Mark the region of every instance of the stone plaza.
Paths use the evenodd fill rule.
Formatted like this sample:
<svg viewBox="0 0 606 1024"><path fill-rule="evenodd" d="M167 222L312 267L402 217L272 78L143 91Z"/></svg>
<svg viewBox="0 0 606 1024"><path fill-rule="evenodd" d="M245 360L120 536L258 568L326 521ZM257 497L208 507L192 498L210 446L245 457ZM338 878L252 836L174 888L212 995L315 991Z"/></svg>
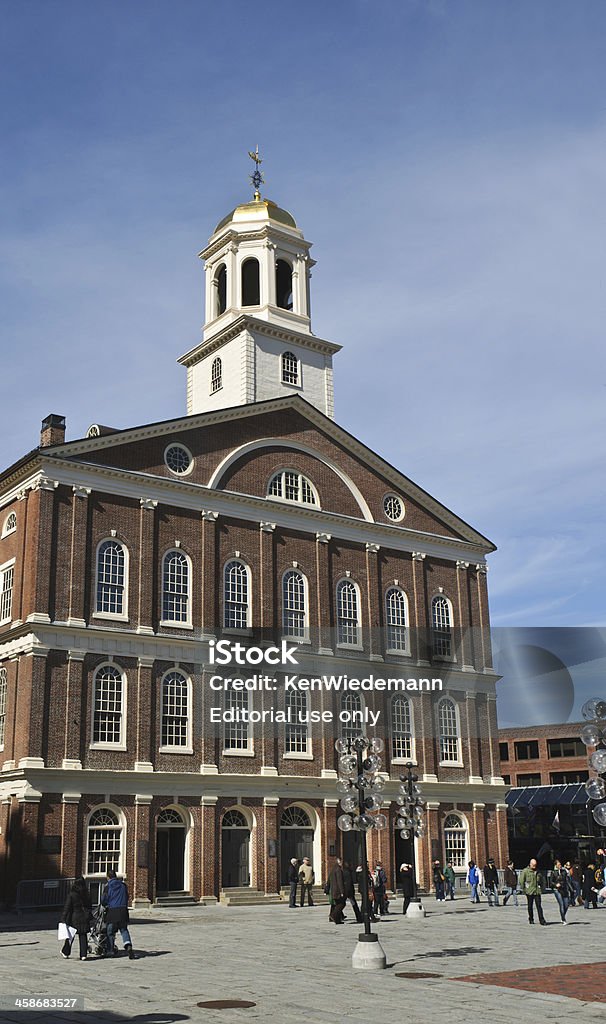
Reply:
<svg viewBox="0 0 606 1024"><path fill-rule="evenodd" d="M111 960L65 961L60 958L55 914L0 915L0 1022L85 1024L126 1021L144 1024L185 1021L199 1022L274 1021L283 1024L363 1024L398 1020L430 1024L446 1018L450 1023L534 1024L538 1019L562 1023L605 1019L606 969L601 952L606 913L575 908L569 911L569 925L563 933L554 898L548 894L542 900L549 927L529 926L524 904L489 909L485 902L474 908L465 897L438 906L431 897L426 899L427 918L415 922L402 917L400 900L391 902L394 912L375 926L387 956L387 969L380 972L353 971L350 959L359 929L350 910L345 926L335 927L327 919L327 906L291 909L286 906L177 908L132 914L130 927L138 959L130 961L124 954ZM82 1010L10 1010L6 998L36 996L82 998ZM245 1008L207 1009L197 1004L217 1000L241 1000L256 1004Z"/></svg>

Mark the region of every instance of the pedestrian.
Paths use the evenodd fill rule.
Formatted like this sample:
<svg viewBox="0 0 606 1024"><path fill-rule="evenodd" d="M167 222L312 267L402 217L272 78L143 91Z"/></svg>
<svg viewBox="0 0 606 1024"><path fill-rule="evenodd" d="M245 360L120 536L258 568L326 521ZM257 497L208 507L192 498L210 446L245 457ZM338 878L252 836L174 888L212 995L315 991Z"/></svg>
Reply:
<svg viewBox="0 0 606 1024"><path fill-rule="evenodd" d="M489 857L483 870L484 880L484 885L488 901L488 906L499 906L498 891L498 872L493 858Z"/></svg>
<svg viewBox="0 0 606 1024"><path fill-rule="evenodd" d="M445 879L441 867L439 860L435 860L433 864L433 883L435 888L436 900L438 902L445 902L444 889L444 883Z"/></svg>
<svg viewBox="0 0 606 1024"><path fill-rule="evenodd" d="M312 890L315 879L315 874L309 858L304 856L302 865L300 866L298 875L301 886L301 907L305 906L305 896L307 893L308 903L310 907L314 906L312 895Z"/></svg>
<svg viewBox="0 0 606 1024"><path fill-rule="evenodd" d="M345 882L341 858L337 858L335 866L331 869L328 885L331 908L329 916L329 920L336 924L344 924L344 918L343 911L346 905L345 886Z"/></svg>
<svg viewBox="0 0 606 1024"><path fill-rule="evenodd" d="M363 917L355 896L355 873L350 862L344 862L343 867L344 883L346 900L350 903L355 914L356 920L359 924L363 921Z"/></svg>
<svg viewBox="0 0 606 1024"><path fill-rule="evenodd" d="M471 893L470 902L479 904L481 901L479 895L479 887L481 880L480 872L473 860L468 861L468 870L466 880L471 889Z"/></svg>
<svg viewBox="0 0 606 1024"><path fill-rule="evenodd" d="M595 880L595 864L592 862L586 866L583 872L582 881L582 887L583 905L586 910L590 909L590 902L593 909L597 909L597 891Z"/></svg>
<svg viewBox="0 0 606 1024"><path fill-rule="evenodd" d="M534 924L534 906L536 905L540 925L546 925L541 903L542 881L537 869L537 860L533 857L526 868L521 872L519 880L521 891L527 897L528 913L528 919L530 924Z"/></svg>
<svg viewBox="0 0 606 1024"><path fill-rule="evenodd" d="M582 888L582 878L583 874L579 860L572 862L570 869L570 877L574 892L575 892L576 901L579 906L583 905Z"/></svg>
<svg viewBox="0 0 606 1024"><path fill-rule="evenodd" d="M400 874L403 893L403 907L402 912L405 916L412 897L413 893L413 883L412 866L407 863L403 863L400 867Z"/></svg>
<svg viewBox="0 0 606 1024"><path fill-rule="evenodd" d="M92 907L90 894L85 879L81 876L75 880L65 902L61 916L60 922L70 928L74 929L78 937L80 961L88 960L88 941L87 936L91 923ZM72 944L75 939L75 935L71 938L66 938L61 949L61 956L66 959L70 958Z"/></svg>
<svg viewBox="0 0 606 1024"><path fill-rule="evenodd" d="M373 877L367 861L366 870L359 866L355 869L359 877L358 888L363 905L363 888L366 886L369 916L370 921L375 922L379 919L374 914L373 905L374 907L374 890Z"/></svg>
<svg viewBox="0 0 606 1024"><path fill-rule="evenodd" d="M507 864L504 874L505 895L504 896L503 905L506 906L509 898L513 896L514 905L519 907L518 898L518 876L514 866L514 862L510 860Z"/></svg>
<svg viewBox="0 0 606 1024"><path fill-rule="evenodd" d="M372 875L373 883L373 907L374 913L380 917L386 915L387 910L385 898L387 883L387 877L380 861L376 861Z"/></svg>
<svg viewBox="0 0 606 1024"><path fill-rule="evenodd" d="M566 917L566 913L570 904L571 891L568 874L562 865L560 860L556 859L553 870L551 871L549 881L555 897L558 903L562 924L567 924Z"/></svg>
<svg viewBox="0 0 606 1024"><path fill-rule="evenodd" d="M117 955L117 950L115 944L115 935L119 930L125 951L130 959L134 959L135 955L132 946L132 941L128 930L129 916L128 908L129 898L128 888L122 879L118 879L115 870L110 869L107 873L108 882L101 897L101 903L106 909L107 938L108 942L108 955Z"/></svg>
<svg viewBox="0 0 606 1024"><path fill-rule="evenodd" d="M297 893L299 882L299 868L297 858L291 858L288 869L287 880L290 887L289 900L289 908L297 908Z"/></svg>
<svg viewBox="0 0 606 1024"><path fill-rule="evenodd" d="M451 901L455 899L455 880L456 878L454 869L452 865L452 861L449 860L444 870L445 886L445 894Z"/></svg>

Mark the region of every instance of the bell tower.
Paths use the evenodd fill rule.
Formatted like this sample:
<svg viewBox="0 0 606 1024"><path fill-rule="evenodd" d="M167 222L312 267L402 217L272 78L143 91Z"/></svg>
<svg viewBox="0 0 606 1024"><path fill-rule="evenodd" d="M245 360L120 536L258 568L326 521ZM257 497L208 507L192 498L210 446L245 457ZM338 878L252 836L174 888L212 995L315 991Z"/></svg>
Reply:
<svg viewBox="0 0 606 1024"><path fill-rule="evenodd" d="M259 167L261 160L257 149L251 156L255 163L253 200L237 207L219 222L206 247L199 255L205 267L205 321L201 341L178 361L187 368L187 413L193 414L297 393L330 417L334 416L332 357L342 347L316 337L311 331L310 308L310 271L314 263L309 254L311 244L306 240L291 214L259 194L263 180Z"/></svg>

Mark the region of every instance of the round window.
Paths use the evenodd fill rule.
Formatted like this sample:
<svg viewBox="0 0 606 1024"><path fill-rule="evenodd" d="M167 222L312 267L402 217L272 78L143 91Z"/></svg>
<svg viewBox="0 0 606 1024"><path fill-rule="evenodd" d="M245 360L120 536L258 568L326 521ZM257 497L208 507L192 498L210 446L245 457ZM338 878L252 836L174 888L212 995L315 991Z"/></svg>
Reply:
<svg viewBox="0 0 606 1024"><path fill-rule="evenodd" d="M180 444L172 444L165 450L165 462L170 471L178 475L184 475L191 471L193 467L193 458L187 448Z"/></svg>
<svg viewBox="0 0 606 1024"><path fill-rule="evenodd" d="M383 504L385 515L393 522L397 522L403 519L404 515L404 506L400 498L394 494L389 494L384 497Z"/></svg>

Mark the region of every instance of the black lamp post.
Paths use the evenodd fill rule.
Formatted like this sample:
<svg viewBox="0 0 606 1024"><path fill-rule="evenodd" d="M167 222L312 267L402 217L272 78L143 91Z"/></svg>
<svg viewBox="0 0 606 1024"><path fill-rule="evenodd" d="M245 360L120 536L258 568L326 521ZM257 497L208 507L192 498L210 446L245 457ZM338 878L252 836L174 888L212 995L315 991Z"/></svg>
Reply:
<svg viewBox="0 0 606 1024"><path fill-rule="evenodd" d="M339 778L336 785L341 797L341 807L344 813L339 816L337 823L339 829L345 833L352 831L359 833L362 874L361 898L364 932L359 934L359 941L352 958L353 966L366 969L378 969L386 967L386 959L376 934L371 932L368 881L367 833L373 828L382 829L387 828L387 817L379 812L383 802L382 793L385 785L384 781L377 773L382 763L379 755L384 749L384 741L377 737L369 740L362 735L348 740L338 739L335 743L335 748L339 754Z"/></svg>
<svg viewBox="0 0 606 1024"><path fill-rule="evenodd" d="M606 701L596 698L592 698L584 703L581 710L582 715L587 724L581 729L580 737L586 746L595 748L589 759L589 766L596 771L597 776L588 780L585 786L588 798L587 805L587 817L594 848L596 838L594 821L603 828L606 823ZM596 851L592 848L592 857Z"/></svg>
<svg viewBox="0 0 606 1024"><path fill-rule="evenodd" d="M421 837L425 831L423 816L426 801L422 800L420 787L417 785L418 777L413 770L413 765L409 762L406 766L406 775L400 775L401 784L396 801L401 806L396 823L400 830L401 838L411 840L411 851L412 895L410 903L413 907L412 915L419 914L425 915L417 892L416 869L415 838Z"/></svg>

